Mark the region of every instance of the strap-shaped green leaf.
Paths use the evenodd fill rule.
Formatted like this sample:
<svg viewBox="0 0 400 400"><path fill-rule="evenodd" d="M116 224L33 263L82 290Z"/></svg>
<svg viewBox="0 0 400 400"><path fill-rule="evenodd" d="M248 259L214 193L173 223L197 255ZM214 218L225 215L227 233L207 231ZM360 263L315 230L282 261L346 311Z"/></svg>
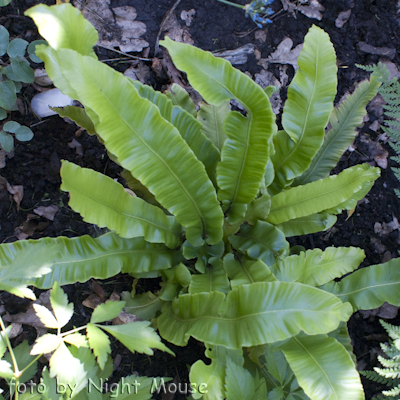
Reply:
<svg viewBox="0 0 400 400"><path fill-rule="evenodd" d="M125 291L121 293L121 297L126 303L124 310L129 313L134 315L143 320L150 320L156 316L156 315L161 309L163 302L160 298L149 291L145 293L135 294L133 298L131 292Z"/></svg>
<svg viewBox="0 0 400 400"><path fill-rule="evenodd" d="M256 260L261 260L268 265L273 265L284 253L288 254L289 244L286 240L284 235L274 226L264 221L258 220L254 226L243 225L237 234L233 236L229 236L228 239L234 248L239 250L243 253L248 255Z"/></svg>
<svg viewBox="0 0 400 400"><path fill-rule="evenodd" d="M232 288L245 284L248 284L256 282L270 282L277 281L276 277L272 273L268 266L260 260L255 261L245 256L240 259L236 259L232 253L228 253L223 260L223 266L228 275Z"/></svg>
<svg viewBox="0 0 400 400"><path fill-rule="evenodd" d="M224 131L223 123L225 119L230 111L230 105L229 101L225 101L218 105L207 104L203 102L198 113L197 119L202 123L202 130L205 135L210 139L219 150L221 150L225 141L227 137Z"/></svg>
<svg viewBox="0 0 400 400"><path fill-rule="evenodd" d="M278 282L260 282L239 286L232 290L226 297L220 292L199 293L191 295L186 294L173 301L172 306L164 310L158 319L159 330L162 337L176 345L183 346L187 344L190 336L207 343L225 346L231 348L249 347L283 340L296 335L301 331L311 335L330 332L338 327L340 321L348 321L352 312L352 306L347 303L343 304L335 295L326 296L325 291L298 283Z"/></svg>
<svg viewBox="0 0 400 400"><path fill-rule="evenodd" d="M97 279L106 279L121 272L133 274L151 271L157 271L170 268L180 260L180 256L177 251L169 249L162 244L147 243L142 238L124 239L113 233L108 233L95 239L87 235L75 238L58 237L54 238L45 238L37 240L28 240L0 246L0 253L2 261L9 268L20 263L24 266L30 265L17 257L25 252L38 255L32 260L33 264L48 268L51 272L41 278L35 279L26 279L24 284L30 284L40 288L51 288L57 281L61 286L77 282L84 282L93 277ZM53 256L49 258L49 251L54 251Z"/></svg>
<svg viewBox="0 0 400 400"><path fill-rule="evenodd" d="M177 83L173 83L169 90L166 91L165 94L172 102L174 105L178 105L192 115L192 116L197 117L196 107L189 95L187 91Z"/></svg>
<svg viewBox="0 0 400 400"><path fill-rule="evenodd" d="M237 112L230 112L224 121L224 129L228 138L225 142L221 154L222 161L217 165L217 182L219 187L218 198L223 203L224 209L229 212L228 221L232 224L238 221L245 214L247 206L257 195L265 170L269 156L268 152L269 148L268 141L276 128L274 122L275 117L272 111L268 97L261 88L252 79L232 67L228 61L214 57L209 53L189 45L178 43L167 38L161 42L167 49L177 67L187 73L190 83L202 96L208 103L219 106L222 102L237 99L245 108L247 113L246 117Z"/></svg>
<svg viewBox="0 0 400 400"><path fill-rule="evenodd" d="M79 126L87 131L89 135L95 135L95 128L93 122L89 117L84 108L73 106L66 106L64 107L51 107L52 110L56 112L62 117L67 117L75 122Z"/></svg>
<svg viewBox="0 0 400 400"><path fill-rule="evenodd" d="M282 131L274 141L276 152L272 158L275 169L275 179L274 183L275 191L286 186L292 180L306 170L310 165L313 158L322 144L324 137L324 131L333 107L333 101L336 94L337 78L336 55L328 34L316 26L312 26L305 38L303 48L298 59L299 68L288 89L288 98L283 109L282 124L285 132Z"/></svg>
<svg viewBox="0 0 400 400"><path fill-rule="evenodd" d="M323 251L320 249L308 250L297 255L286 257L269 268L279 281L303 283L312 286L320 286L357 269L365 257L364 251L358 248L352 247L344 248L346 247L328 247Z"/></svg>
<svg viewBox="0 0 400 400"><path fill-rule="evenodd" d="M345 277L339 282L331 282L319 288L334 294L343 301L351 303L353 307L354 311L379 308L385 301L396 306L400 305L399 295L400 291L400 258L396 258L382 264L375 265L360 269Z"/></svg>
<svg viewBox="0 0 400 400"><path fill-rule="evenodd" d="M313 182L303 186L291 188L272 197L270 214L267 219L270 223L277 225L290 220L314 214L335 207L351 198L356 193L363 188L364 184L368 183L370 188L374 182L380 175L380 169L372 167L367 164L362 164L346 169L339 174L330 176L327 178Z"/></svg>
<svg viewBox="0 0 400 400"><path fill-rule="evenodd" d="M57 52L50 48L42 48L36 52L45 60L47 72L59 88L66 94L81 101L95 125L96 132L104 142L108 150L116 156L121 166L128 170L151 191L162 206L169 210L186 229L187 239L195 245L202 244L204 237L211 244L219 242L222 237L223 214L216 197L215 190L204 169L174 126L162 118L157 107L149 101L141 97L128 79L111 68L89 57L85 57L71 50L62 49ZM98 115L97 119L90 114L89 110Z"/></svg>
<svg viewBox="0 0 400 400"><path fill-rule="evenodd" d="M372 75L370 81L366 80L359 84L353 94L347 96L343 99L338 107L334 108L329 120L332 126L326 135L323 144L314 158L309 168L299 177L295 179L294 184L296 186L305 184L329 176L329 172L335 167L342 155L352 143L357 133L355 129L361 125L363 118L366 114L366 106L376 95L380 86L380 82Z"/></svg>
<svg viewBox="0 0 400 400"><path fill-rule="evenodd" d="M198 160L202 162L210 179L214 182L216 166L220 158L220 153L209 138L201 131L202 124L196 118L178 105L173 105L173 103L167 96L147 85L143 85L137 81L130 81L137 90L140 96L149 100L158 107L163 118L174 125L178 130L180 134L194 153Z"/></svg>
<svg viewBox="0 0 400 400"><path fill-rule="evenodd" d="M285 237L290 237L304 235L318 232L325 231L333 226L337 222L337 217L326 212L312 214L304 217L293 219L277 225L277 228L284 233Z"/></svg>
<svg viewBox="0 0 400 400"><path fill-rule="evenodd" d="M300 385L311 400L340 400L345 399L360 400L364 400L364 394L359 375L355 366L350 356L343 346L333 338L330 338L326 335L320 335L308 336L303 334L299 334L283 343L278 347L284 354Z"/></svg>
<svg viewBox="0 0 400 400"><path fill-rule="evenodd" d="M32 18L37 26L42 37L44 37L51 47L56 49L65 48L75 50L83 55L90 55L95 58L97 58L92 48L98 40L98 35L94 27L83 16L81 12L71 4L68 3L50 7L43 4L39 4L24 12L26 15Z"/></svg>
<svg viewBox="0 0 400 400"><path fill-rule="evenodd" d="M62 184L61 189L70 193L69 205L83 216L84 221L114 230L123 238L143 237L149 243L164 243L171 248L177 247L180 241L180 226L173 217L165 215L163 211L139 198L132 196L125 191L123 186L109 177L90 169L82 168L67 161L63 161L61 169Z"/></svg>

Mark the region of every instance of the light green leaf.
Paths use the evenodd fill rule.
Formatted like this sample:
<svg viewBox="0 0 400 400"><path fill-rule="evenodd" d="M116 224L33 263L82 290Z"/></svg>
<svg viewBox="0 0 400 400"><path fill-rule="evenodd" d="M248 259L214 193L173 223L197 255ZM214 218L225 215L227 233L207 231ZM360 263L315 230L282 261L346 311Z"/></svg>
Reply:
<svg viewBox="0 0 400 400"><path fill-rule="evenodd" d="M59 381L66 384L85 379L87 374L85 370L83 365L77 358L73 357L66 345L62 341L57 350L53 354L50 359L49 363L50 367L50 377L57 377Z"/></svg>
<svg viewBox="0 0 400 400"><path fill-rule="evenodd" d="M89 347L88 342L85 335L80 334L79 332L75 332L75 333L70 334L63 337L64 342L74 345L76 347Z"/></svg>
<svg viewBox="0 0 400 400"><path fill-rule="evenodd" d="M91 323L87 324L87 336L90 348L92 349L97 359L97 361L101 369L103 369L107 360L108 356L111 352L110 341L108 337L100 328L96 326Z"/></svg>
<svg viewBox="0 0 400 400"><path fill-rule="evenodd" d="M8 45L9 45L9 33L8 31L4 26L0 25L0 56L2 56L6 53Z"/></svg>
<svg viewBox="0 0 400 400"><path fill-rule="evenodd" d="M235 259L234 254L228 253L223 260L223 266L228 275L232 288L245 284L256 282L272 282L277 280L265 263L260 260L255 261L244 256L240 259Z"/></svg>
<svg viewBox="0 0 400 400"><path fill-rule="evenodd" d="M323 335L307 336L301 333L277 347L282 350L300 385L308 396L313 400L337 400L341 399L364 400L364 394L359 375L355 366L350 356L343 346L334 339Z"/></svg>
<svg viewBox="0 0 400 400"><path fill-rule="evenodd" d="M169 90L165 92L165 95L172 101L173 105L177 105L195 117L197 116L196 108L187 91L179 85L175 83L173 83Z"/></svg>
<svg viewBox="0 0 400 400"><path fill-rule="evenodd" d="M81 12L70 4L66 3L60 5L48 7L47 5L41 4L35 6L25 11L25 15L32 18L37 26L42 37L46 39L50 46L56 49L66 48L75 50L83 55L89 55L96 57L93 51L93 47L96 43L98 39L98 35L92 24L84 18ZM37 50L37 55L42 59Z"/></svg>
<svg viewBox="0 0 400 400"><path fill-rule="evenodd" d="M18 122L14 121L7 121L3 126L3 130L10 133L15 133L20 126L21 126Z"/></svg>
<svg viewBox="0 0 400 400"><path fill-rule="evenodd" d="M210 264L206 269L204 274L191 275L192 276L189 288L189 292L191 294L204 292L219 291L224 293L228 293L230 291L230 287L226 272L223 268L222 264L222 260L215 258L210 260Z"/></svg>
<svg viewBox="0 0 400 400"><path fill-rule="evenodd" d="M9 379L14 377L14 371L11 364L8 362L4 360L0 360L0 377L4 378L5 379Z"/></svg>
<svg viewBox="0 0 400 400"><path fill-rule="evenodd" d="M11 152L13 150L14 146L14 139L12 135L8 134L3 131L0 131L0 144L2 149L7 152Z"/></svg>
<svg viewBox="0 0 400 400"><path fill-rule="evenodd" d="M257 372L256 376L252 376L248 370L233 362L228 355L226 362L226 371L225 388L226 400L243 400L266 399L267 392L264 379L259 377Z"/></svg>
<svg viewBox="0 0 400 400"><path fill-rule="evenodd" d="M101 304L95 308L92 314L90 321L93 324L95 324L111 320L119 315L125 305L125 301L108 301L108 302Z"/></svg>
<svg viewBox="0 0 400 400"><path fill-rule="evenodd" d="M245 220L251 225L257 224L257 220L265 220L268 216L270 210L271 204L271 197L267 194L266 194L254 200L249 204L247 212L245 216Z"/></svg>
<svg viewBox="0 0 400 400"><path fill-rule="evenodd" d="M199 161L203 164L208 175L212 182L215 182L215 172L217 163L220 158L219 151L201 130L201 123L192 115L178 105L173 105L173 103L167 96L147 85L143 85L137 81L132 81L132 83L137 90L140 96L147 99L157 106L162 117L176 127L179 133L192 150Z"/></svg>
<svg viewBox="0 0 400 400"><path fill-rule="evenodd" d="M31 270L51 272L39 279L30 279L23 285L19 283L22 287L28 284L41 288L51 288L56 280L61 286L77 282L85 282L91 278L104 279L114 276L120 272L134 274L152 271L157 271L169 268L181 260L178 251L168 249L164 245L148 243L141 238L123 239L114 233L108 233L95 239L86 235L76 238L45 238L37 240L27 240L0 246L0 257L6 266L15 267L11 272L9 267L2 272L0 267L0 288L2 284L2 274L11 273L12 285L17 282ZM26 263L22 262L23 256L27 256ZM38 273L30 276L41 276Z"/></svg>
<svg viewBox="0 0 400 400"><path fill-rule="evenodd" d="M272 159L275 170L275 179L272 187L275 193L279 191L294 179L308 169L313 158L322 144L324 137L324 131L333 108L333 101L336 95L337 77L337 72L335 51L327 33L313 25L305 37L303 48L298 58L299 68L288 89L288 98L283 109L282 124L284 129L274 139L276 152Z"/></svg>
<svg viewBox="0 0 400 400"><path fill-rule="evenodd" d="M103 325L98 326L116 338L132 352L144 353L149 355L153 355L153 348L168 352L170 354L174 355L174 353L163 344L154 329L149 326L150 325L150 321L144 321L140 322L135 322L122 325L107 326Z"/></svg>
<svg viewBox="0 0 400 400"><path fill-rule="evenodd" d="M177 247L180 241L180 235L181 227L172 216L166 216L162 210L137 197L133 197L124 190L123 186L109 177L90 169L82 168L67 161L63 161L61 169L62 184L61 189L70 193L69 205L83 216L84 221L114 230L122 237L129 238L142 236L147 242L156 243L164 243L171 248Z"/></svg>
<svg viewBox="0 0 400 400"><path fill-rule="evenodd" d="M8 44L7 53L11 59L19 56L22 57L25 55L26 49L29 44L27 41L19 38L15 38L17 39L14 39Z"/></svg>
<svg viewBox="0 0 400 400"><path fill-rule="evenodd" d="M135 178L139 180L153 193L160 204L171 212L186 229L187 239L195 245L200 245L203 241L203 235L210 244L219 242L222 237L223 214L216 197L215 190L202 165L196 158L175 127L161 117L158 108L147 100L139 96L130 80L111 68L89 57L84 57L74 51L63 49L56 52L49 48L41 48L37 50L40 57L45 59L47 72L58 87L66 94L81 101L95 125L95 130L110 152L116 156L121 166L130 171ZM94 115L102 115L101 120Z"/></svg>
<svg viewBox="0 0 400 400"><path fill-rule="evenodd" d="M136 316L140 319L145 320L149 320L155 317L157 312L159 312L163 303L160 298L149 291L145 293L137 294L136 293L132 299L131 293L125 291L121 293L121 297L126 303L125 307L125 311Z"/></svg>
<svg viewBox="0 0 400 400"><path fill-rule="evenodd" d="M352 143L358 132L354 129L360 126L366 113L366 106L376 95L380 86L380 82L372 75L370 81L366 80L360 83L355 90L353 94L345 96L341 101L339 106L333 109L330 119L332 127L326 135L322 146L314 158L309 168L299 177L295 179L294 184L296 186L305 184L329 176L329 172L335 167L342 155Z"/></svg>
<svg viewBox="0 0 400 400"><path fill-rule="evenodd" d="M50 353L57 349L61 343L63 341L61 337L53 334L46 334L36 339L36 340L34 345L31 350L30 354L35 355Z"/></svg>
<svg viewBox="0 0 400 400"><path fill-rule="evenodd" d="M33 138L34 135L32 131L29 127L25 126L21 126L16 130L15 135L16 139L22 142L29 141Z"/></svg>
<svg viewBox="0 0 400 400"><path fill-rule="evenodd" d="M35 312L40 320L47 328L56 329L60 326L57 320L49 309L44 306L37 304L33 304L33 309L34 307Z"/></svg>
<svg viewBox="0 0 400 400"><path fill-rule="evenodd" d="M380 169L372 167L367 164L362 164L346 169L337 175L333 175L321 180L310 183L306 185L288 189L272 197L271 210L267 220L269 222L276 225L294 219L314 214L335 207L351 198L356 193L362 189L367 184L371 187L380 174Z"/></svg>
<svg viewBox="0 0 400 400"><path fill-rule="evenodd" d="M264 221L257 221L255 226L243 225L237 234L233 236L229 236L228 239L232 246L256 260L259 259L268 265L272 265L284 254L288 254L289 250L289 244L285 239L284 235L274 226Z"/></svg>
<svg viewBox="0 0 400 400"><path fill-rule="evenodd" d="M353 351L353 347L351 343L351 340L346 323L342 322L337 329L333 331L328 333L328 336L337 340L346 350L350 356L355 366L356 364L357 366L357 360L355 355Z"/></svg>
<svg viewBox="0 0 400 400"><path fill-rule="evenodd" d="M87 131L90 136L96 134L94 125L92 121L84 109L80 107L74 106L66 106L64 107L49 107L54 111L58 113L61 117L65 117L69 118L75 122L79 126Z"/></svg>
<svg viewBox="0 0 400 400"><path fill-rule="evenodd" d="M298 334L301 330L309 334L327 333L335 329L341 321L348 321L353 309L349 303L344 304L335 296L327 296L325 291L298 283L276 282L262 282L238 286L225 297L222 292L215 292L180 295L178 299L174 300L171 307L165 310L158 319L159 331L163 338L176 345L185 346L191 336L198 340L212 344L223 345L229 348L249 347L261 344L275 342Z"/></svg>
<svg viewBox="0 0 400 400"><path fill-rule="evenodd" d="M202 389L192 395L194 399L215 400L223 400L225 397L225 386L226 365L228 357L239 365L243 365L243 360L242 349L233 350L222 346L213 346L206 343L206 349L205 353L208 358L211 359L211 364L207 365L201 360L196 361L191 367L189 375L191 384L195 384L197 389ZM203 397L201 392L204 392Z"/></svg>
<svg viewBox="0 0 400 400"><path fill-rule="evenodd" d="M342 300L352 304L354 311L379 308L385 301L396 306L400 306L399 296L400 288L400 258L396 258L382 264L375 265L360 269L345 277L339 282L331 282L319 288L332 293Z"/></svg>
<svg viewBox="0 0 400 400"><path fill-rule="evenodd" d="M312 286L320 286L357 269L365 257L364 251L358 248L352 247L347 248L343 247L328 247L323 251L320 249L308 250L297 255L293 255L280 260L269 268L279 281L303 283Z"/></svg>
<svg viewBox="0 0 400 400"><path fill-rule="evenodd" d="M205 135L213 142L217 149L221 150L227 138L224 130L223 123L231 109L229 101L225 101L218 105L207 104L203 102L198 113L197 119L202 123L202 130Z"/></svg>
<svg viewBox="0 0 400 400"><path fill-rule="evenodd" d="M50 293L50 301L56 318L58 322L60 328L64 327L69 321L73 315L74 307L74 303L68 303L68 298L64 291L60 287L59 283L55 282L52 289Z"/></svg>
<svg viewBox="0 0 400 400"><path fill-rule="evenodd" d="M17 97L16 96L16 90L14 82L10 80L6 80L4 81L0 81L0 107L6 110L12 110L16 102Z"/></svg>
<svg viewBox="0 0 400 400"><path fill-rule="evenodd" d="M325 231L333 226L337 222L337 217L326 212L317 213L302 217L290 220L280 224L276 225L278 229L284 233L285 237L299 236L318 232Z"/></svg>
<svg viewBox="0 0 400 400"><path fill-rule="evenodd" d="M177 67L187 73L190 82L194 89L198 91L208 103L218 106L223 102L235 99L245 107L247 113L246 118L238 112L229 112L224 122L224 130L228 138L224 143L221 154L221 161L217 167L217 182L219 187L218 198L222 202L224 210L228 212L228 222L235 223L244 216L247 206L256 196L263 178L268 160L269 140L276 128L274 122L275 117L272 111L269 100L262 88L246 75L233 68L229 62L223 59L215 58L212 54L186 44L174 42L167 37L160 43L167 48L172 59Z"/></svg>
<svg viewBox="0 0 400 400"><path fill-rule="evenodd" d="M12 58L11 61L11 65L12 71L17 79L17 81L18 81L26 83L33 83L34 81L34 72L32 68L30 66L29 62L23 57L17 56L19 57Z"/></svg>

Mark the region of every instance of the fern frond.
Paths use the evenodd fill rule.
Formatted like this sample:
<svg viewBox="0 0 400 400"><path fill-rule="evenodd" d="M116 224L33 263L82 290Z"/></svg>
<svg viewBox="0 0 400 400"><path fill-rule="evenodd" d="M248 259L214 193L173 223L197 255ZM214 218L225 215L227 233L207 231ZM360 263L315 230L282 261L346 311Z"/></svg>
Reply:
<svg viewBox="0 0 400 400"><path fill-rule="evenodd" d="M384 395L393 397L399 395L400 393L400 386L398 386L396 387L391 389L387 391L382 391L382 392Z"/></svg>
<svg viewBox="0 0 400 400"><path fill-rule="evenodd" d="M393 340L400 339L400 326L395 326L388 323L382 320L380 320L380 322L383 327L387 332L388 334Z"/></svg>
<svg viewBox="0 0 400 400"><path fill-rule="evenodd" d="M360 375L364 376L368 379L375 382L380 384L384 384L388 386L393 386L392 383L393 383L393 379L387 378L384 376L382 376L375 371L359 371Z"/></svg>

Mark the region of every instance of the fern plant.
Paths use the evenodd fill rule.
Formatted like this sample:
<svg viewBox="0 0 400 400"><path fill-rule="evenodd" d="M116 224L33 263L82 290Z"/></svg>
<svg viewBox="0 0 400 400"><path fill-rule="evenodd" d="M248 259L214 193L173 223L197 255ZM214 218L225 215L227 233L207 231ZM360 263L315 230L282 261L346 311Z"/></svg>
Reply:
<svg viewBox="0 0 400 400"><path fill-rule="evenodd" d="M373 74L382 84L380 87L379 92L382 96L386 104L382 105L385 111L385 115L391 119L385 119L384 123L387 126L381 126L382 130L386 133L389 139L389 144L397 155L390 158L399 164L400 164L400 84L396 77L389 79L389 72L386 66L380 62L376 65L368 65L370 66L356 65L360 68L373 73ZM392 167L395 176L400 182L400 168L396 167ZM400 198L400 190L396 188L394 190L398 198Z"/></svg>
<svg viewBox="0 0 400 400"><path fill-rule="evenodd" d="M268 97L271 87L264 91L246 75L235 69L226 61L194 47L167 39L162 42L177 67L186 73L191 84L205 100L198 112L185 90L176 88L167 96L128 78L99 62L92 48L98 39L95 29L70 4L48 7L42 4L27 10L50 45L36 48L49 76L60 90L83 104L84 109L71 107L60 110L104 143L112 159L124 168L123 176L136 196L132 196L117 182L95 171L64 161L61 169L62 189L70 193L70 205L87 221L112 230L96 239L86 236L74 238L47 238L0 245L1 270L0 287L20 296L33 296L27 285L45 288L96 278L104 279L122 272L140 278L162 277L161 288L153 293L124 293L125 309L143 319L155 321L162 337L175 345L185 346L191 336L205 344L210 366L198 360L190 369L190 385L206 387L205 391L192 393L192 398L223 399L309 398L313 400L346 399L356 400L364 398L345 323L354 311L378 307L386 301L397 305L400 282L399 259L355 271L365 256L362 250L351 247L320 249L292 254L287 237L326 230L334 224L338 213L353 208L367 193L379 175L379 169L365 164L351 167L337 175L328 175L354 138L356 127L362 122L366 105L376 94L380 84L374 76L364 82L337 108L333 107L337 82L336 56L328 35L315 26L310 29L298 60L299 68L290 86L282 117L283 130L278 131ZM233 99L242 104L245 112L232 111L228 102ZM352 272L338 283L334 279ZM329 120L331 129L324 135Z"/></svg>
<svg viewBox="0 0 400 400"><path fill-rule="evenodd" d="M382 320L380 320L381 325L383 326L392 340L388 344L382 343L380 345L387 358L378 355L378 360L381 364L383 368L375 367L373 371L360 371L360 373L367 378L378 383L387 385L392 388L382 392L383 396L379 394L376 398L380 400L396 397L396 399L400 398L400 327L392 325Z"/></svg>

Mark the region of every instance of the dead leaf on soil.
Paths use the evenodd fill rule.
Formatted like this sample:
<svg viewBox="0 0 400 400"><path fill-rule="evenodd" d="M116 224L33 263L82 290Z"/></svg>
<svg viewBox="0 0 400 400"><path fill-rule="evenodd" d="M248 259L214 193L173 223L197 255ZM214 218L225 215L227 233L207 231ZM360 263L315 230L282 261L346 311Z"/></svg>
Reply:
<svg viewBox="0 0 400 400"><path fill-rule="evenodd" d="M284 10L290 12L295 16L295 10L299 11L303 14L310 18L321 20L322 16L321 11L323 11L326 9L316 0L300 0L292 2L288 0L281 0Z"/></svg>
<svg viewBox="0 0 400 400"><path fill-rule="evenodd" d="M37 215L42 216L49 220L53 221L54 219L55 214L58 212L59 208L59 207L55 205L52 205L48 206L40 206L36 208L33 210Z"/></svg>
<svg viewBox="0 0 400 400"><path fill-rule="evenodd" d="M20 226L15 229L14 234L19 240L23 240L28 238L32 236L36 231L42 232L46 229L49 224L49 221L40 221L40 216L33 214L28 214L25 222Z"/></svg>
<svg viewBox="0 0 400 400"><path fill-rule="evenodd" d="M142 83L144 84L147 82L150 75L150 68L141 61L137 62L133 62L131 67L130 67L124 72L124 76L126 76L134 80L138 80Z"/></svg>
<svg viewBox="0 0 400 400"><path fill-rule="evenodd" d="M275 86L279 89L275 92L274 92L270 98L271 105L274 113L279 114L282 102L281 100L280 93L281 84L275 77L272 73L263 69L259 74L255 74L255 82L261 86L264 90L268 86Z"/></svg>
<svg viewBox="0 0 400 400"><path fill-rule="evenodd" d="M243 46L233 50L230 50L218 52L213 53L214 56L218 57L223 58L231 63L231 64L236 65L245 64L248 60L248 56L252 54L254 54L254 50L255 46L254 45L249 43Z"/></svg>
<svg viewBox="0 0 400 400"><path fill-rule="evenodd" d="M193 20L193 18L196 12L194 9L190 9L189 11L182 10L181 15L180 13L180 18L184 21L187 27L191 27L190 26Z"/></svg>
<svg viewBox="0 0 400 400"><path fill-rule="evenodd" d="M94 309L98 306L103 303L102 299L96 294L92 293L84 300L83 299L82 305L83 305L88 308L93 309Z"/></svg>
<svg viewBox="0 0 400 400"><path fill-rule="evenodd" d="M23 197L23 186L21 185L15 185L13 186L11 185L7 182L6 184L8 192L13 195L13 199L15 202L17 206L17 211L19 211L20 202L22 201Z"/></svg>
<svg viewBox="0 0 400 400"><path fill-rule="evenodd" d="M370 240L374 247L376 253L380 254L384 253L387 249L385 245L383 245L379 239L372 237Z"/></svg>
<svg viewBox="0 0 400 400"><path fill-rule="evenodd" d="M381 223L377 222L374 225L374 232L380 235L381 236L386 235L394 231L395 230L399 230L399 224L398 219L394 216L393 215L393 219L394 220L389 223L384 223L386 222Z"/></svg>
<svg viewBox="0 0 400 400"><path fill-rule="evenodd" d="M71 142L68 143L68 147L75 149L76 154L82 156L84 155L84 151L82 146L74 137Z"/></svg>
<svg viewBox="0 0 400 400"><path fill-rule="evenodd" d="M165 32L165 36L167 36L171 39L175 41L190 44L194 44L194 42L190 35L189 31L187 27L182 28L174 12L173 12L166 21L163 27L163 31Z"/></svg>
<svg viewBox="0 0 400 400"><path fill-rule="evenodd" d="M141 319L140 319L134 315L126 312L125 311L121 311L119 315L112 320L112 325L121 325L133 322L141 321Z"/></svg>
<svg viewBox="0 0 400 400"><path fill-rule="evenodd" d="M394 48L380 47L376 47L371 45L364 42L358 42L358 47L360 51L370 54L383 56L392 59L395 57L396 53L396 49Z"/></svg>
<svg viewBox="0 0 400 400"><path fill-rule="evenodd" d="M140 52L150 44L140 37L146 32L146 25L142 22L136 21L137 13L134 7L128 6L116 7L110 10L110 0L87 0L84 5L79 1L74 2L75 6L82 11L83 15L94 25L99 34L99 38L98 45L109 47L119 47L122 52Z"/></svg>
<svg viewBox="0 0 400 400"><path fill-rule="evenodd" d="M258 63L258 65L261 65L264 69L268 69L268 63L288 64L293 65L296 71L298 68L297 60L304 44L300 44L293 49L292 50L293 42L291 38L287 37L282 40L282 41L278 46L275 52L269 55L267 59L261 59Z"/></svg>
<svg viewBox="0 0 400 400"><path fill-rule="evenodd" d="M348 9L350 10L340 12L336 20L335 19L335 24L338 29L342 28L349 19L351 15L351 9Z"/></svg>

